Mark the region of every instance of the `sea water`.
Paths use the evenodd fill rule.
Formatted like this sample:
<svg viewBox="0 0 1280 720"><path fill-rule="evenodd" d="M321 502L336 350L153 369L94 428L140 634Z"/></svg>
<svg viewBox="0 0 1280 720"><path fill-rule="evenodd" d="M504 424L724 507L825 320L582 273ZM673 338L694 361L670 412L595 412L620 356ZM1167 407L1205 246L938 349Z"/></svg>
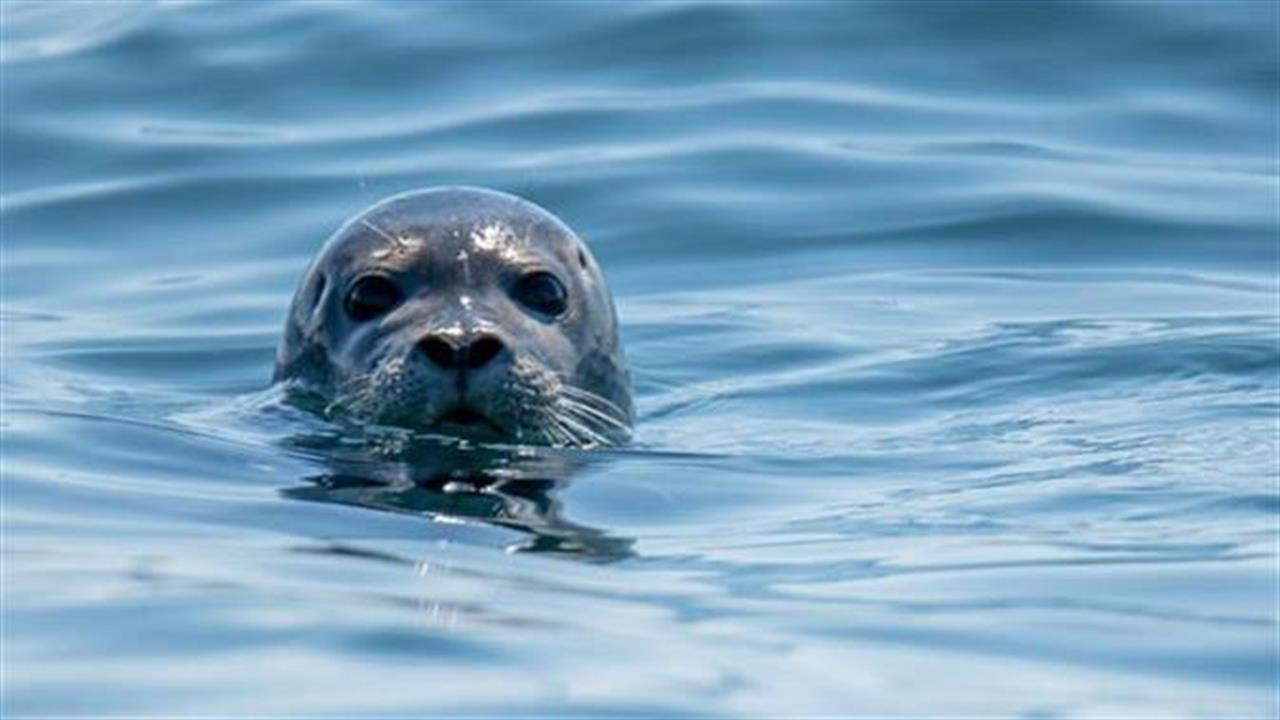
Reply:
<svg viewBox="0 0 1280 720"><path fill-rule="evenodd" d="M721 3L3 3L3 34L3 715L22 716L418 717L439 716L1270 716L1277 712L1278 333L1277 282L1277 4L1267 2ZM278 402L267 387L286 305L310 257L342 220L394 192L440 184L484 185L520 194L558 214L591 244L617 299L639 410L634 444L609 451L507 450L340 427Z"/></svg>

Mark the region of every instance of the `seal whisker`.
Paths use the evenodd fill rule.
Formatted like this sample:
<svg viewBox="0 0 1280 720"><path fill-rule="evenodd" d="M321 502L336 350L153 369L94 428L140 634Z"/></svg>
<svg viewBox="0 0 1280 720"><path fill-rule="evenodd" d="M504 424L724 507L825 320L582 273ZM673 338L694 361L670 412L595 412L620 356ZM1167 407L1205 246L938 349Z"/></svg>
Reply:
<svg viewBox="0 0 1280 720"><path fill-rule="evenodd" d="M624 442L631 437L630 424L621 415L620 409L606 399L588 391L570 386L564 386L555 401L557 407L591 428L599 435L613 442ZM610 444L608 441L600 444Z"/></svg>
<svg viewBox="0 0 1280 720"><path fill-rule="evenodd" d="M530 407L531 414L538 418L538 423L535 429L542 438L544 442L553 446L560 441L554 431L555 429L552 422L553 418L549 413L542 409L537 407Z"/></svg>
<svg viewBox="0 0 1280 720"><path fill-rule="evenodd" d="M569 384L563 384L560 389L561 393L587 403L593 403L601 407L601 409L616 417L625 417L626 413L614 402L603 396L580 387Z"/></svg>
<svg viewBox="0 0 1280 720"><path fill-rule="evenodd" d="M567 447L575 444L575 436L562 422L558 416L550 412L546 412L542 415L546 424L545 429L551 440L553 446Z"/></svg>
<svg viewBox="0 0 1280 720"><path fill-rule="evenodd" d="M614 444L629 438L629 432L624 432L625 429L603 423L598 417L589 414L585 414L580 406L563 405L559 408L562 418L573 423L588 433L588 438L597 444L603 446Z"/></svg>
<svg viewBox="0 0 1280 720"><path fill-rule="evenodd" d="M628 426L619 419L579 401L571 398L563 398L558 401L559 406L580 416L597 423L602 423L615 429L626 430Z"/></svg>
<svg viewBox="0 0 1280 720"><path fill-rule="evenodd" d="M581 444L608 445L608 440L584 422L579 417L572 414L562 407L557 407L561 411L557 416L557 421L563 425L573 430L577 439L584 439L588 442Z"/></svg>
<svg viewBox="0 0 1280 720"><path fill-rule="evenodd" d="M580 423L576 422L569 416L553 406L548 409L552 423L564 433L566 447L581 446L586 446L593 440L591 431Z"/></svg>
<svg viewBox="0 0 1280 720"><path fill-rule="evenodd" d="M566 416L563 421L575 429L579 441L578 445L586 448L603 447L613 444L611 440L577 419Z"/></svg>
<svg viewBox="0 0 1280 720"><path fill-rule="evenodd" d="M361 218L360 222L367 228L373 231L385 240L394 244L399 244L399 241L394 237L382 229L375 225L372 221L367 218Z"/></svg>

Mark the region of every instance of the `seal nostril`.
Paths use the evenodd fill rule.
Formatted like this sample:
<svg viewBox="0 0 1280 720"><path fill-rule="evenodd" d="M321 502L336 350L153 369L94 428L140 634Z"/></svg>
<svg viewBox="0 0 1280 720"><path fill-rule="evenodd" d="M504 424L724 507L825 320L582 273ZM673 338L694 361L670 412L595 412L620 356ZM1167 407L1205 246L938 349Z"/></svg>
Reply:
<svg viewBox="0 0 1280 720"><path fill-rule="evenodd" d="M456 348L448 341L438 336L432 335L419 342L419 348L434 364L446 369L453 369L459 365L459 354Z"/></svg>
<svg viewBox="0 0 1280 720"><path fill-rule="evenodd" d="M486 365L503 350L504 346L500 340L492 336L485 336L475 340L466 350L466 365L472 369L477 369Z"/></svg>

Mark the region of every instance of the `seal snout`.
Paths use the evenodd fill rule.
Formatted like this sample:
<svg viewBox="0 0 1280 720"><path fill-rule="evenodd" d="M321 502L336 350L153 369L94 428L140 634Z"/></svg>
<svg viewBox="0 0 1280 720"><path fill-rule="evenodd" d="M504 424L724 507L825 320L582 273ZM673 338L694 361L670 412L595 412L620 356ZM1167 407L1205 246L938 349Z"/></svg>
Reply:
<svg viewBox="0 0 1280 720"><path fill-rule="evenodd" d="M435 333L427 336L418 343L419 350L435 365L446 370L460 370L464 369L477 370L483 368L506 349L505 344L497 337L491 334L484 334L463 340L455 339L439 333Z"/></svg>

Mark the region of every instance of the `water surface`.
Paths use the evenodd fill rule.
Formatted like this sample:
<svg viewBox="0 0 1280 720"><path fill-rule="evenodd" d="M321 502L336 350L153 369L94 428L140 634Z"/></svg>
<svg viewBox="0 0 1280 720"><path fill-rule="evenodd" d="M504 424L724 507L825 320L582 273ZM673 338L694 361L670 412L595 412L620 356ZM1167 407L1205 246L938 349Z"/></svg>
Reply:
<svg viewBox="0 0 1280 720"><path fill-rule="evenodd" d="M1277 307L1277 5L1258 3L443 4L383 3L3 4L3 709L5 716L389 716L598 714L680 716L1270 716L1276 712L1279 311ZM634 445L611 451L492 451L444 441L352 433L274 403L266 386L286 304L310 256L344 218L393 192L434 184L481 184L521 194L554 211L589 241L614 287L636 383L639 419Z"/></svg>

